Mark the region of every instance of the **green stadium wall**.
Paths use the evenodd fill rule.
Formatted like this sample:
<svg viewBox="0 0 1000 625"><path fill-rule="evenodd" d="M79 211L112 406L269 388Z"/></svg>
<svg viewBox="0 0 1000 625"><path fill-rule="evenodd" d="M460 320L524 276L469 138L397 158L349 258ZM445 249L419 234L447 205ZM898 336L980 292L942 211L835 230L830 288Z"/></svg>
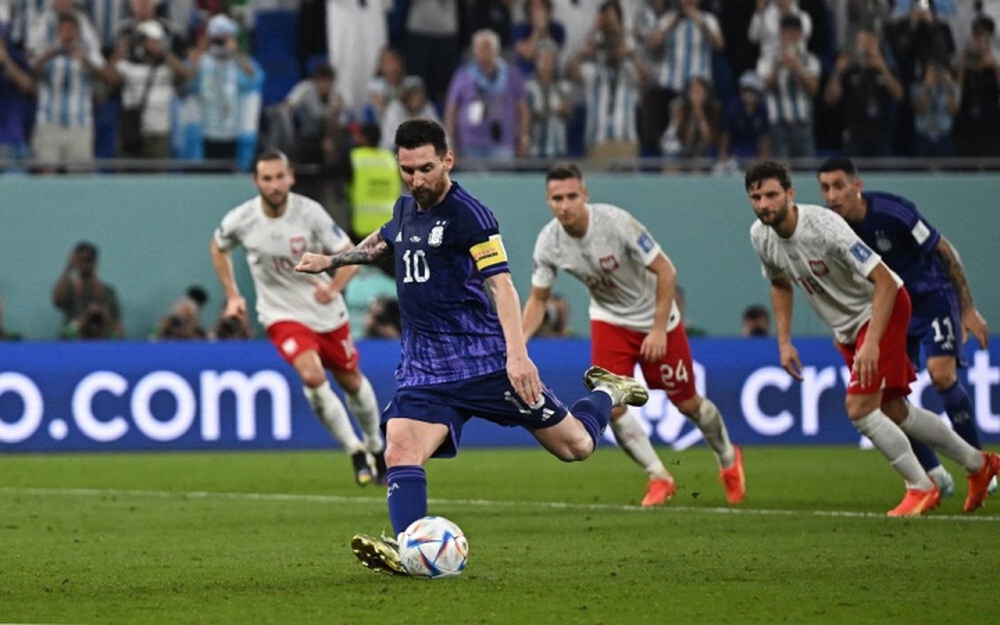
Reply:
<svg viewBox="0 0 1000 625"><path fill-rule="evenodd" d="M13 175L0 178L3 201L0 224L0 296L6 304L5 327L31 339L53 339L61 324L60 313L51 305L51 288L76 241L90 240L101 248L99 273L119 291L127 337L148 337L160 317L189 284L203 284L211 293L205 319L213 319L223 298L209 260L209 240L223 213L254 194L249 176L103 176L40 178ZM731 336L739 333L741 311L748 303L768 303L768 289L749 244L748 229L754 219L739 176L673 176L620 173L588 174L591 201L615 203L629 210L645 224L673 260L686 293L688 323L703 328L710 335ZM924 215L954 243L962 255L979 309L995 325L1000 324L1000 297L996 274L1000 267L1000 175L916 173L865 176L866 187L903 194L916 202ZM500 222L517 287L523 299L530 289L531 257L536 233L551 216L545 205L542 174L454 174L456 179L491 207ZM554 290L570 299L574 333L588 334L586 292L573 278L561 274ZM794 322L797 335L828 333L799 297ZM799 203L822 203L813 175L802 172L797 177ZM241 253L234 257L239 282L252 305L252 287Z"/></svg>

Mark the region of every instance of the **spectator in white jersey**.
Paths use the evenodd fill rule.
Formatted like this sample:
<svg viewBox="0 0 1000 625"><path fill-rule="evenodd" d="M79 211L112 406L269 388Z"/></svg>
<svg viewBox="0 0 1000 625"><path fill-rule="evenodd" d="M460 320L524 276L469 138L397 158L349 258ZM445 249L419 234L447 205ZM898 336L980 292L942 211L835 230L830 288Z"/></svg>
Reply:
<svg viewBox="0 0 1000 625"><path fill-rule="evenodd" d="M306 276L292 270L304 252L336 252L351 248L351 240L316 201L290 191L296 179L286 155L276 150L265 150L257 157L252 174L259 195L226 213L211 242L211 259L227 300L223 318L247 319L246 303L235 277L229 251L240 244L244 247L256 290L258 318L281 357L293 367L303 382L305 394L318 419L351 457L357 483L363 486L375 481L381 483L385 478L384 443L379 427L379 406L371 384L359 368L359 356L352 339L342 289L356 271L352 268L321 276ZM332 390L327 375L327 369L344 392L347 406L357 419L363 436L359 440L343 403Z"/></svg>
<svg viewBox="0 0 1000 625"><path fill-rule="evenodd" d="M791 340L794 284L798 284L811 307L833 331L835 343L851 373L846 392L845 409L854 427L871 441L903 479L907 490L902 502L886 514L893 517L922 515L940 504L941 492L918 460L906 435L921 441L967 469L969 490L963 511L972 512L982 506L992 479L1000 469L1000 455L977 450L941 421L938 416L907 401L915 374L907 354L907 331L911 314L911 300L901 280L840 216L820 206L794 203L795 195L788 166L774 161L760 161L746 170L745 187L757 219L750 230L751 241L769 285L781 365L795 380L803 381L803 365Z"/></svg>
<svg viewBox="0 0 1000 625"><path fill-rule="evenodd" d="M35 159L44 163L43 168L51 170L63 162L90 162L94 155L93 116L93 90L95 79L108 83L115 81L115 74L95 46L86 44L81 38L78 18L72 13L63 13L58 16L57 41L34 61L33 68L38 80L39 94L34 134L32 144Z"/></svg>
<svg viewBox="0 0 1000 625"><path fill-rule="evenodd" d="M611 204L591 203L579 168L571 164L559 164L550 169L546 177L547 203L555 218L541 230L535 245L531 292L524 308L522 320L525 336L531 338L541 326L558 269L564 270L585 283L590 293L592 364L620 375L632 375L638 365L649 387L664 390L669 400L698 427L717 459L727 501L732 505L742 502L746 493L741 450L730 442L723 418L713 402L697 393L692 358L683 320L675 300L677 279L675 267L645 227L625 210ZM673 478L657 455L641 424L623 406L612 411L611 428L619 445L650 476L642 506L659 506L672 498L678 489Z"/></svg>

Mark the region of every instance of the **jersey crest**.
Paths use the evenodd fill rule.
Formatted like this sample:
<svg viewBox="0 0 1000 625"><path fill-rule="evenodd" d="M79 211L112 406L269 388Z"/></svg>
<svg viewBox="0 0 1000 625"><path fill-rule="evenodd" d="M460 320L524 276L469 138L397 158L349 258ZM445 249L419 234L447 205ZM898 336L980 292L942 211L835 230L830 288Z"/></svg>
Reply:
<svg viewBox="0 0 1000 625"><path fill-rule="evenodd" d="M810 269L815 276L820 277L824 276L829 274L829 269L825 263L822 259L811 259L807 262L809 262Z"/></svg>
<svg viewBox="0 0 1000 625"><path fill-rule="evenodd" d="M439 247L443 240L443 235L444 229L447 224L447 221L437 221L431 230L428 236L428 245L432 247Z"/></svg>
<svg viewBox="0 0 1000 625"><path fill-rule="evenodd" d="M617 259L614 255L609 255L599 259L599 263L602 270L608 273L615 271L619 267L619 263Z"/></svg>
<svg viewBox="0 0 1000 625"><path fill-rule="evenodd" d="M291 255L296 258L301 256L307 250L307 242L305 236L294 236L289 239Z"/></svg>
<svg viewBox="0 0 1000 625"><path fill-rule="evenodd" d="M891 242L883 230L877 230L876 233L875 247L879 252L884 254L891 250L893 246Z"/></svg>

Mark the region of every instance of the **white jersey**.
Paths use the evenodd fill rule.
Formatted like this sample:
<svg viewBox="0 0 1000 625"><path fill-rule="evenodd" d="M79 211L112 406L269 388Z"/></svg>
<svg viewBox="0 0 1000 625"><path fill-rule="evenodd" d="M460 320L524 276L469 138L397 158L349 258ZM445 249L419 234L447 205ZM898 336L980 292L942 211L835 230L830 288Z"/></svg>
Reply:
<svg viewBox="0 0 1000 625"><path fill-rule="evenodd" d="M881 257L867 246L841 217L829 210L815 205L799 204L797 228L789 239L782 238L770 227L756 220L750 231L752 244L761 262L763 275L769 279L785 277L798 285L815 311L831 328L837 341L846 344L854 343L860 329L871 317L874 286L866 277L881 263ZM902 280L890 270L897 285L902 285Z"/></svg>
<svg viewBox="0 0 1000 625"><path fill-rule="evenodd" d="M531 285L541 288L552 288L559 268L565 270L587 286L591 298L589 313L591 319L646 332L652 328L656 303L656 275L646 268L662 253L660 247L641 223L625 210L609 204L586 204L589 215L587 233L580 239L568 234L557 220L553 219L539 233L534 250L534 266ZM681 321L676 302L672 302L667 331L674 329Z"/></svg>
<svg viewBox="0 0 1000 625"><path fill-rule="evenodd" d="M331 278L326 274L313 275L295 272L294 268L305 251L328 254L350 248L351 240L316 201L294 193L289 193L285 214L277 218L267 217L261 204L262 199L258 196L229 211L224 217L214 236L219 249L228 251L238 245L243 245L257 294L256 311L261 324L267 327L279 321L296 321L319 333L332 331L348 322L348 311L340 293L329 304L321 304L314 299L315 281L329 282Z"/></svg>

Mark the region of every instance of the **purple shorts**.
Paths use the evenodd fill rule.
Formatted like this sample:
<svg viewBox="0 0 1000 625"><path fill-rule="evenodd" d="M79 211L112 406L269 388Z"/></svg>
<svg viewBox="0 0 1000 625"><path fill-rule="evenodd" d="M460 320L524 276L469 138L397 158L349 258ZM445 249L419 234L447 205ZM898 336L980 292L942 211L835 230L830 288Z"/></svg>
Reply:
<svg viewBox="0 0 1000 625"><path fill-rule="evenodd" d="M496 373L460 381L402 388L398 389L393 399L383 412L382 419L383 429L388 420L395 418L406 418L429 423L440 423L449 426L450 435L434 453L432 457L454 457L457 453L464 423L472 417L482 418L502 426L517 427L534 430L550 427L562 421L568 413L568 409L547 387L543 387L543 403L536 407L527 407L517 395L504 370Z"/></svg>
<svg viewBox="0 0 1000 625"><path fill-rule="evenodd" d="M962 341L960 308L953 290L912 298L912 313L907 335L907 352L913 366L918 371L921 367L921 347L925 358L936 356L950 356L956 358L961 366L965 364L961 356Z"/></svg>

